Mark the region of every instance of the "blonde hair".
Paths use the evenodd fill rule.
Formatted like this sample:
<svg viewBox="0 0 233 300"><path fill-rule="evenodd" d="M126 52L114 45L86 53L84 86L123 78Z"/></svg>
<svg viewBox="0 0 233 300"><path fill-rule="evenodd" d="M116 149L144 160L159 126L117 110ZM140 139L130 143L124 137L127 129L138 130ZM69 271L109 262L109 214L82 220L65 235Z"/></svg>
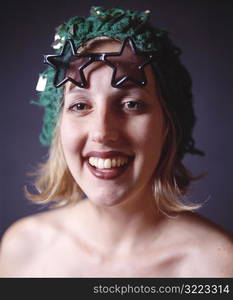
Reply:
<svg viewBox="0 0 233 300"><path fill-rule="evenodd" d="M161 96L160 97L160 102L167 122L168 132L159 163L154 173L153 190L156 208L166 213L171 212L191 211L198 208L202 205L189 202L185 203L183 198L188 192L189 187L192 182L203 177L203 175L194 177L191 173L176 156L178 143L174 121ZM37 170L29 175L36 176L33 184L38 192L37 194L32 193L25 189L25 196L35 203L42 204L52 204L52 207L62 206L78 202L85 195L74 179L71 174L65 160L62 148L60 134L60 128L62 109L63 104L61 103L58 115L58 119L54 130L53 139L49 151L47 160L43 163L39 164ZM104 41L117 41L107 37L99 37L89 41L77 51L83 52L93 48Z"/></svg>

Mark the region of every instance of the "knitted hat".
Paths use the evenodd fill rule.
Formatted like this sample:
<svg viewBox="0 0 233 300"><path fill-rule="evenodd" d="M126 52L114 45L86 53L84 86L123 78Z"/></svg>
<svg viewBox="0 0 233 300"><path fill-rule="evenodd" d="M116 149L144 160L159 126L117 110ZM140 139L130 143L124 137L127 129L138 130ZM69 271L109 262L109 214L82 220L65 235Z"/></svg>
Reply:
<svg viewBox="0 0 233 300"><path fill-rule="evenodd" d="M179 57L181 53L180 49L173 44L165 30L153 27L149 21L150 11L141 12L116 8L110 9L105 9L101 7L92 7L90 11L90 16L86 18L76 16L71 18L66 23L59 26L55 35L55 40L52 46L59 55L62 47L67 39L72 39L76 47L79 48L85 42L96 37L104 36L120 40L130 37L134 42L139 50L144 51L156 51L156 60L152 62L152 66L156 79L159 84L165 104L172 116L175 124L178 143L177 155L181 160L185 153L199 154L203 156L203 153L195 148L192 132L195 122L195 117L193 109L191 88L192 82L189 74L185 67L181 64ZM54 128L56 124L60 103L63 95L64 87L56 88L53 83L54 79L55 71L50 65L40 76L39 85L40 85L39 100L31 102L45 108L42 130L40 136L40 142L44 145L50 145L53 135ZM45 86L41 89L41 83Z"/></svg>

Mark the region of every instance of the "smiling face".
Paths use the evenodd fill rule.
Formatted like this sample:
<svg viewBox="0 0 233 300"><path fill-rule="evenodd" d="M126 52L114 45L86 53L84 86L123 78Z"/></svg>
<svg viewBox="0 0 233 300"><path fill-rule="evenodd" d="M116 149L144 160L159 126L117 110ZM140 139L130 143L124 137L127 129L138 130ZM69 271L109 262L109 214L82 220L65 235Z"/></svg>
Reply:
<svg viewBox="0 0 233 300"><path fill-rule="evenodd" d="M148 82L146 86L142 88L134 84L129 84L123 88L115 88L111 86L112 68L100 62L96 62L87 67L84 72L88 83L88 88L80 88L67 83L64 99L64 105L61 118L60 131L62 148L67 165L74 179L90 200L99 205L111 206L122 203L130 199L139 199L143 202L145 198L152 195L152 179L159 161L165 138L166 126L158 92L151 67L146 65L145 71ZM119 43L106 42L94 51L99 52L111 52L119 50Z"/></svg>

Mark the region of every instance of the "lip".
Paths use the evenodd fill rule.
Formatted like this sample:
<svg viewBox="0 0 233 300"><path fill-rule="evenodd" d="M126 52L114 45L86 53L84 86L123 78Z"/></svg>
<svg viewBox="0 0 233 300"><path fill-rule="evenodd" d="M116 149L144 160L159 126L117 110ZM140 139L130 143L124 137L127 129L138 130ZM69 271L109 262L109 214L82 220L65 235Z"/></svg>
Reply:
<svg viewBox="0 0 233 300"><path fill-rule="evenodd" d="M103 179L108 180L115 179L120 176L128 169L131 164L133 159L133 158L132 154L131 156L123 152L115 151L106 151L104 152L92 151L87 153L84 157L85 157L85 161L89 170L93 175L99 179ZM110 169L99 169L89 164L88 159L90 157L96 157L105 159L110 158L123 157L127 157L128 161L128 163L127 164L120 167L114 167Z"/></svg>
<svg viewBox="0 0 233 300"><path fill-rule="evenodd" d="M91 173L96 177L100 179L102 179L109 180L114 179L120 176L128 169L132 162L132 160L131 158L127 164L120 167L114 167L110 169L99 169L94 167L90 165L88 161L86 161L88 167Z"/></svg>
<svg viewBox="0 0 233 300"><path fill-rule="evenodd" d="M131 156L123 152L115 151L108 151L102 152L94 151L90 151L92 152L88 152L84 157L86 158L93 157L104 158L102 159L106 158L107 160L107 158L122 157L132 158L132 154Z"/></svg>

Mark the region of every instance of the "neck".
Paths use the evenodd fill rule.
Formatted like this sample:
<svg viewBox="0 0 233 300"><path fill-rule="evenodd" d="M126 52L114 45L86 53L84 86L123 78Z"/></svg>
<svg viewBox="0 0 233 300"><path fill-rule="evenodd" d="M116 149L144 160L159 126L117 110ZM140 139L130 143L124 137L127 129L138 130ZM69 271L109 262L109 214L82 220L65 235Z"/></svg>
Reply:
<svg viewBox="0 0 233 300"><path fill-rule="evenodd" d="M151 194L143 194L138 197L120 204L112 207L98 206L89 200L84 200L82 204L79 205L78 209L82 208L79 215L84 226L82 229L88 239L93 243L93 247L98 248L99 252L112 253L130 253L132 249L140 251L141 248L145 248L145 244L155 238L159 233L160 224L162 219L155 206L154 200Z"/></svg>

